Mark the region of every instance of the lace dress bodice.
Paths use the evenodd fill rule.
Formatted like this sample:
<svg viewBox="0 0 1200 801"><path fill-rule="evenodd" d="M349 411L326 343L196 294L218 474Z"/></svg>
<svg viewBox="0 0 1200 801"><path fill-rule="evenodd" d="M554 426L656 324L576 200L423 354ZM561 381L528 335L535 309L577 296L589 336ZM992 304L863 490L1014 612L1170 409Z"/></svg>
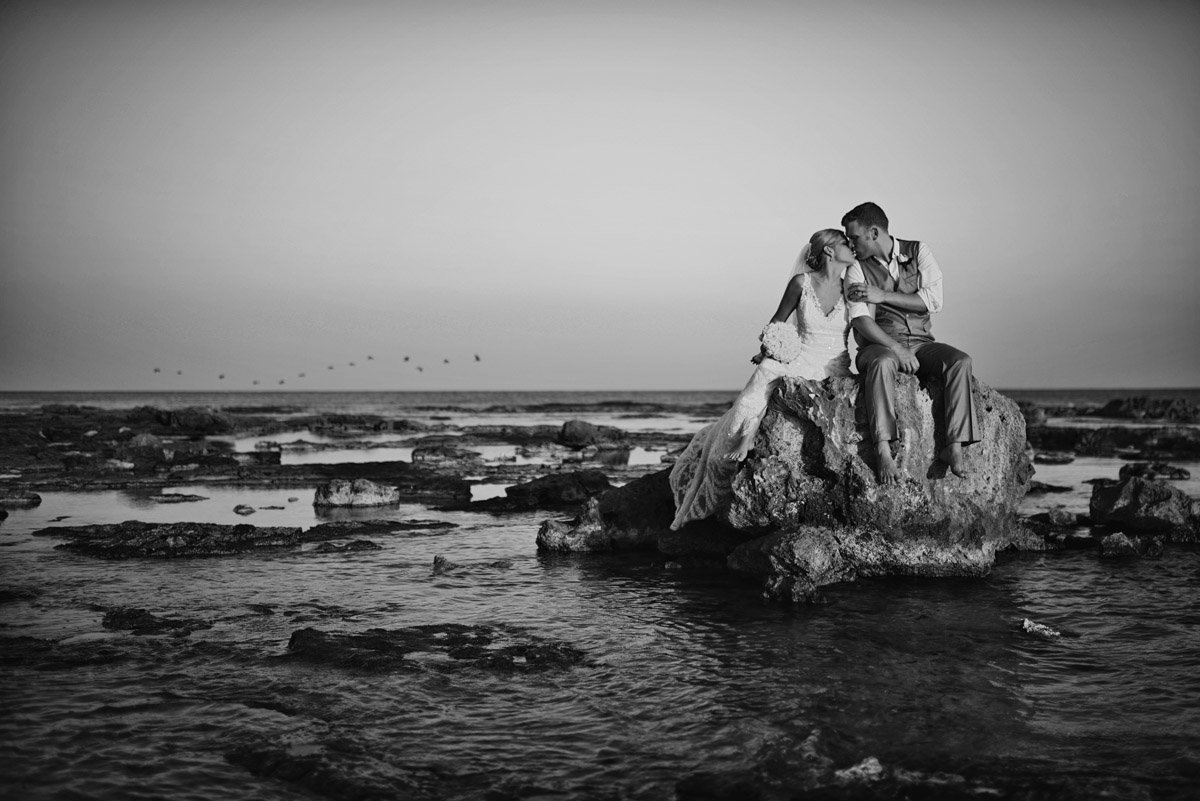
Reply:
<svg viewBox="0 0 1200 801"><path fill-rule="evenodd" d="M827 313L822 309L811 279L811 273L803 273L802 295L797 305L795 321L803 347L800 357L785 365L781 365L783 375L819 380L829 376L844 376L849 374L849 357L847 349L848 325L845 300L840 294L834 306Z"/></svg>

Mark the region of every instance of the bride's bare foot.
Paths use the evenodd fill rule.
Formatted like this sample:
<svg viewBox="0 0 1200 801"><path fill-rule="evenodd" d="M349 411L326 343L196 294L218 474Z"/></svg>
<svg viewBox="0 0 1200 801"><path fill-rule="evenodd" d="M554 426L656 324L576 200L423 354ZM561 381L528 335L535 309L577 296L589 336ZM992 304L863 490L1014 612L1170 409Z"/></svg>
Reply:
<svg viewBox="0 0 1200 801"><path fill-rule="evenodd" d="M949 466L950 471L959 477L966 477L971 474L965 463L963 449L961 443L955 442L944 447L938 454L938 458Z"/></svg>
<svg viewBox="0 0 1200 801"><path fill-rule="evenodd" d="M882 485L892 485L900 482L902 475L893 458L889 442L883 441L876 444L877 466L876 470L878 483Z"/></svg>
<svg viewBox="0 0 1200 801"><path fill-rule="evenodd" d="M738 441L723 457L724 460L735 463L739 463L745 460L753 446L752 437L746 436L742 436Z"/></svg>

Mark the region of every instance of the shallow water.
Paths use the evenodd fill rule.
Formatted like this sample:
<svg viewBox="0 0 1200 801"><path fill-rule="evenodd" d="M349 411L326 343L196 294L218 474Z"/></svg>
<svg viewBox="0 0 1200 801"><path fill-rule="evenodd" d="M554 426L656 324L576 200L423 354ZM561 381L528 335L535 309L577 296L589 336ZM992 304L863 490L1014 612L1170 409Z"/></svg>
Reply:
<svg viewBox="0 0 1200 801"><path fill-rule="evenodd" d="M312 507L313 488L239 488L199 485L171 487L208 500L172 505L154 503L151 492L42 493L41 507L13 512L0 526L0 588L10 591L0 608L0 796L18 798L310 799L315 798L519 799L548 798L659 799L674 797L677 783L701 773L704 788L739 780L772 800L813 792L829 797L1193 798L1200 779L1200 552L1173 546L1162 559L1103 561L1090 551L1003 556L987 579L866 581L827 589L825 605L794 608L759 601L756 588L712 567L675 565L657 556L547 558L533 542L544 513L502 516L433 510L414 504L378 509L320 511ZM42 526L146 520L294 526L382 517L453 522L453 528L366 535L383 550L321 555L312 544L295 551L205 559L104 561L55 549L58 540L29 534ZM303 627L343 633L447 623L480 624L502 637L555 639L584 651L584 663L543 672L455 668L443 652L422 654L417 669L364 670L288 660L288 638ZM1036 479L1072 490L1025 499L1025 515L1056 506L1086 512L1092 478L1117 476L1121 460L1083 457L1068 465L1038 465ZM109 607L131 607L212 624L181 637L106 630L100 621ZM299 760L290 772L260 776L227 756L263 746ZM496 423L509 412L482 412L498 400L420 397L421 405L457 404L454 424ZM410 459L411 448L284 453L284 460ZM386 394L359 400L361 411L408 415L417 400ZM663 417L637 417L656 430L695 430L708 420L666 410ZM880 760L890 779L858 785L836 772ZM617 409L605 415L545 413L546 423L575 417L632 428ZM506 485L487 481L480 472L473 497L501 496ZM1194 477L1174 485L1200 496L1200 463L1181 463ZM485 460L525 459L508 446L486 446ZM662 452L634 449L629 464L652 465ZM1043 638L1021 630L1026 617L1059 634ZM685 393L688 403L720 401L721 393ZM532 426L543 412L513 413L513 423ZM439 554L459 566L436 575L432 563ZM249 518L232 512L238 503L257 507ZM570 400L548 392L537 403ZM100 402L133 406L124 395ZM263 403L293 399L261 393Z"/></svg>
<svg viewBox="0 0 1200 801"><path fill-rule="evenodd" d="M57 540L28 534L64 514L62 525L129 519L246 522L231 511L236 503L285 506L249 517L256 525L312 525L322 520L306 491L196 487L175 489L210 496L204 503L162 506L134 493L44 493L40 508L13 512L0 528L0 584L36 595L4 604L4 634L57 640L55 654L6 666L0 783L21 797L286 799L347 796L343 786L312 775L294 782L255 776L224 758L239 746L271 743L296 756L321 754L326 767L364 793L392 787L395 797L461 798L562 796L643 799L672 798L676 781L700 771L750 776L767 793L838 786L834 772L874 757L926 791L956 780L973 787L1119 797L1189 797L1200 770L1200 553L1174 548L1161 560L1106 562L1083 552L1005 557L988 579L866 582L829 589L827 605L790 608L762 603L753 587L706 568L671 569L661 558L539 557L532 543L541 515L502 517L401 506L387 516L453 521L459 528L372 536L383 551L317 555L310 550L209 559L102 561L54 549ZM372 672L281 660L291 633L306 626L339 633L452 622L485 624L569 643L585 652L585 664L547 673L499 673L481 669ZM141 607L161 616L204 619L213 626L182 638L107 631L100 607ZM1045 640L1019 630L1025 617L1063 633ZM436 554L462 566L446 575L432 574ZM337 515L377 518L379 509Z"/></svg>

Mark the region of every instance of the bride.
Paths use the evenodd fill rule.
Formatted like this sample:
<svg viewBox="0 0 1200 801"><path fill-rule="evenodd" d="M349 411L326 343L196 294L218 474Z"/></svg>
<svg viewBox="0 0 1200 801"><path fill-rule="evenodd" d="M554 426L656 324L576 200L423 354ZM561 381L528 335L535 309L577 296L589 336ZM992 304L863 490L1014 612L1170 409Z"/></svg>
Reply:
<svg viewBox="0 0 1200 801"><path fill-rule="evenodd" d="M777 310L764 330L762 351L752 359L758 366L730 409L720 419L698 432L673 467L669 478L677 512L671 527L674 531L689 522L713 515L729 497L732 477L751 449L772 394L783 377L817 380L830 376L849 376L846 309L842 293L842 276L854 258L845 235L838 229L824 229L815 233L798 261L796 274L790 279ZM790 342L792 354L773 354L767 351L773 324L784 324L793 314L798 342Z"/></svg>

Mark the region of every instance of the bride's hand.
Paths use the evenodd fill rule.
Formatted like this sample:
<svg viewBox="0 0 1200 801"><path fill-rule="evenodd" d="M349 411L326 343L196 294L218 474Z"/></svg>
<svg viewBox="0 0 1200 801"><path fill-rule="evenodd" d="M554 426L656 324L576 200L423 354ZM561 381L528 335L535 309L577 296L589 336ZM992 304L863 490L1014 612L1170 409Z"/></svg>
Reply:
<svg viewBox="0 0 1200 801"><path fill-rule="evenodd" d="M764 355L761 351L754 355L750 360L753 364L760 365L764 358Z"/></svg>

